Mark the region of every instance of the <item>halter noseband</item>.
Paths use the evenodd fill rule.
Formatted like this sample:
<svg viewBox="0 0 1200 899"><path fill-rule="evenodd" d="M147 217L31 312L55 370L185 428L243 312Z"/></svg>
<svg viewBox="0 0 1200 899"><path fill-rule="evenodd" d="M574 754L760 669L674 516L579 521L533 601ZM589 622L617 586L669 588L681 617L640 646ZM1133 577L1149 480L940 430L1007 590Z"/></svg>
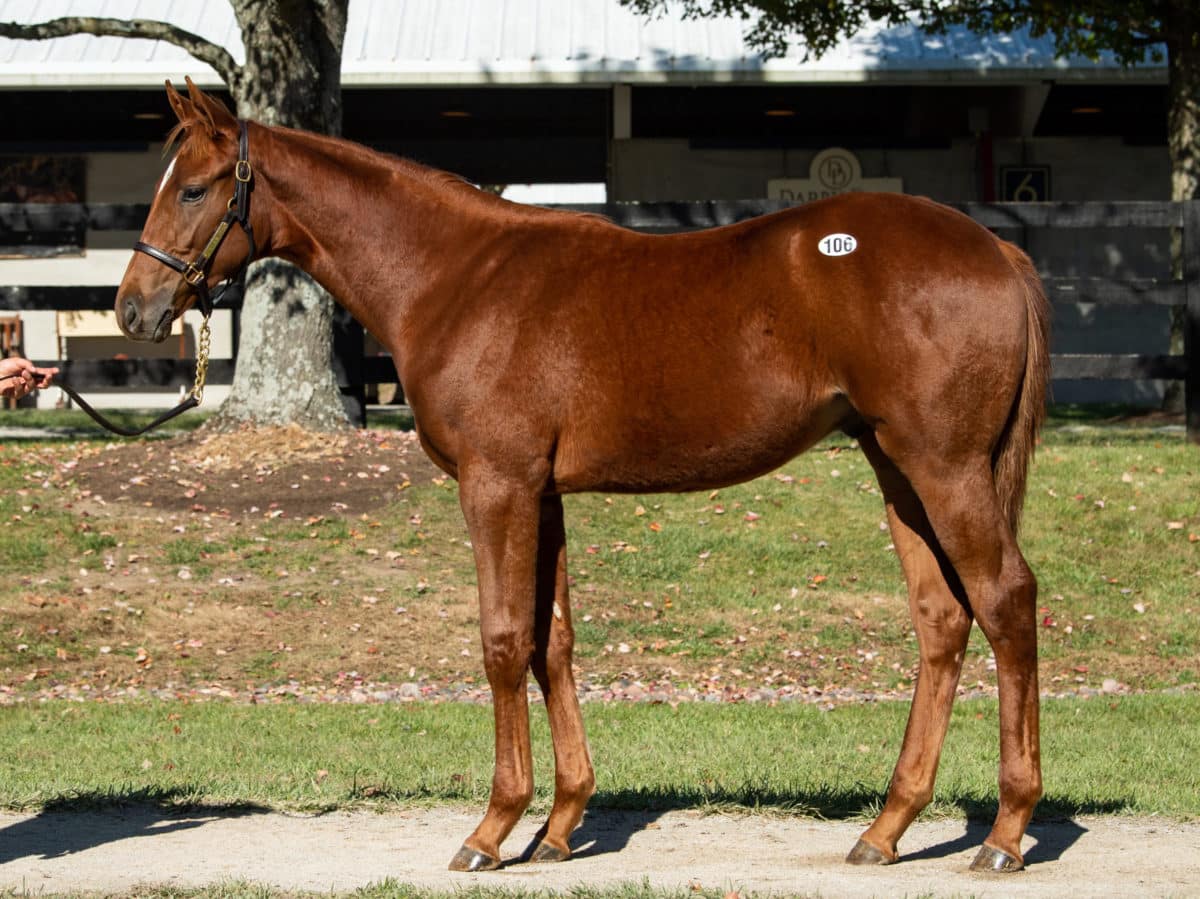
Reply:
<svg viewBox="0 0 1200 899"><path fill-rule="evenodd" d="M186 283L196 289L198 305L206 320L233 283L241 278L256 254L256 245L249 216L249 208L253 174L248 158L248 138L246 121L239 119L238 158L234 169L235 193L228 203L227 212L196 259L188 262L161 249L140 241L135 242L133 250L143 253L179 272ZM209 293L208 282L209 270L233 223L240 225L249 243L249 252L237 274L220 286L215 296Z"/></svg>

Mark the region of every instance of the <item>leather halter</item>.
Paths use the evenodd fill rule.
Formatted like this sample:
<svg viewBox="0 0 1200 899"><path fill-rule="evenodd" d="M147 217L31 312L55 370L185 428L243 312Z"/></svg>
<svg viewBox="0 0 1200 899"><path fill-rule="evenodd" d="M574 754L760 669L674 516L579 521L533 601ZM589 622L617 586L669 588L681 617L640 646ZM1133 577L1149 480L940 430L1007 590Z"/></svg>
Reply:
<svg viewBox="0 0 1200 899"><path fill-rule="evenodd" d="M61 378L52 386L58 386L72 398L82 410L103 427L121 436L134 437L156 428L185 411L198 406L201 402L208 364L209 342L209 319L215 305L220 302L231 285L241 279L257 251L249 214L250 195L253 188L253 174L248 158L248 138L246 121L239 119L238 158L234 169L235 193L228 203L227 212L196 259L188 262L165 251L141 241L134 242L134 250L145 254L179 272L188 285L195 289L199 306L204 318L201 328L198 348L196 377L192 390L179 404L156 417L153 421L141 428L126 428L111 421L96 410ZM207 282L212 262L234 222L240 225L248 240L249 251L238 272L220 286L215 296L210 293Z"/></svg>
<svg viewBox="0 0 1200 899"><path fill-rule="evenodd" d="M201 252L193 261L189 262L163 250L141 241L134 242L133 250L143 253L179 272L186 283L195 289L200 310L206 319L210 316L215 305L220 302L232 284L239 281L256 254L257 250L249 215L250 194L253 188L253 173L248 158L248 134L245 120L239 120L238 157L234 170L235 192L228 204L226 213ZM209 270L231 227L235 223L240 225L249 243L249 252L238 272L219 286L215 295L210 294L208 284Z"/></svg>

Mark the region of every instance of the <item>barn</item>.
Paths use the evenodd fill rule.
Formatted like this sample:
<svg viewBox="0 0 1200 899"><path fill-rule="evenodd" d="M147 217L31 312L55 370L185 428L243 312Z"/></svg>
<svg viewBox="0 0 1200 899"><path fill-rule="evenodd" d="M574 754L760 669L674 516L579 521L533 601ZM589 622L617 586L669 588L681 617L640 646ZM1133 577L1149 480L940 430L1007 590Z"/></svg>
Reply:
<svg viewBox="0 0 1200 899"><path fill-rule="evenodd" d="M982 36L959 30L932 37L911 26L872 26L813 61L794 40L782 57L765 60L747 45L741 20L642 19L613 0L352 0L342 66L345 137L453 171L520 201L572 203L782 199L799 202L848 189L895 190L948 202L1161 200L1169 197L1164 64L1124 68L1111 59L1056 58L1051 41L1024 33ZM44 201L146 203L162 170L162 140L171 123L161 83L189 75L203 87L220 87L215 73L172 44L77 35L38 43L0 39L0 202ZM1042 268L1063 275L1161 276L1169 262L1162 235L1136 233L1114 236L1079 228L1068 233L1030 234L1025 241ZM51 257L35 258L0 238L0 285L117 284L136 233L98 230L66 237ZM0 0L0 21L33 22L72 14L163 19L220 44L240 58L241 38L228 3L167 0ZM1104 309L1073 303L1058 309L1057 352L1166 352L1167 324L1161 309ZM105 357L132 351L105 314L13 309L6 316L21 319L20 351L37 359ZM1089 382L1056 383L1059 400L1156 401L1160 382ZM101 406L167 405L175 395L114 392L97 397ZM236 339L236 320L226 311L214 323L214 356L230 356ZM185 356L193 352L197 322L190 312L177 337L152 351ZM53 389L38 402L54 405Z"/></svg>

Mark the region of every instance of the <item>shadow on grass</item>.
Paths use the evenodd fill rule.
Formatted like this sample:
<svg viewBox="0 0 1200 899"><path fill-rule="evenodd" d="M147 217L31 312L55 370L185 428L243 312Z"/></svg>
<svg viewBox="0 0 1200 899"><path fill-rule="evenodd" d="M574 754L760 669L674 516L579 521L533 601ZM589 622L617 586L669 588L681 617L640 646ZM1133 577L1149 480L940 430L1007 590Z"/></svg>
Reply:
<svg viewBox="0 0 1200 899"><path fill-rule="evenodd" d="M190 799L200 794L199 789L176 788L167 790L154 789L99 791L59 798L46 803L37 815L0 829L0 865L25 857L53 858L72 854L105 844L133 838L150 837L197 828L215 820L267 813L270 809L255 804L243 803L225 805L196 803Z"/></svg>
<svg viewBox="0 0 1200 899"><path fill-rule="evenodd" d="M592 856L621 851L635 834L646 829L669 811L700 810L749 813L767 811L832 820L864 819L874 818L882 808L886 794L862 786L851 789L822 789L801 793L748 788L732 790L688 791L625 791L598 793L588 806L592 810L604 809L626 812L620 815L597 816L589 813L571 839L578 856ZM1129 811L1130 800L1116 799L1078 801L1051 795L1042 800L1028 829L1028 836L1037 842L1024 853L1027 866L1057 860L1088 831L1074 819L1079 816L1116 814ZM981 846L999 809L996 798L957 796L938 799L939 811L957 807L965 819L962 836L903 856L901 860L942 858ZM531 853L537 841L526 850Z"/></svg>

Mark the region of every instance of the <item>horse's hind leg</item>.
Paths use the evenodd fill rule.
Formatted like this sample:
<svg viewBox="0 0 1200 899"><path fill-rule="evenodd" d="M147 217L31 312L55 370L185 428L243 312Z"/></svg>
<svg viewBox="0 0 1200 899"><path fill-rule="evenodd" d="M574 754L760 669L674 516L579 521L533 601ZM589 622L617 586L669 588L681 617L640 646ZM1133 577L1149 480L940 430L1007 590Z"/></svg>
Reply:
<svg viewBox="0 0 1200 899"><path fill-rule="evenodd" d="M1012 527L1000 507L989 455L951 455L938 453L922 458L898 456L881 432L880 445L908 477L921 500L940 547L965 590L973 614L987 638L996 658L999 694L1000 734L999 810L992 830L972 865L974 870L1009 871L1024 867L1020 843L1043 789L1040 765L1036 614L1036 581L1017 546Z"/></svg>
<svg viewBox="0 0 1200 899"><path fill-rule="evenodd" d="M476 558L484 666L492 692L495 727L495 766L491 797L483 820L450 863L451 870L470 871L496 868L500 863L500 846L530 803L534 791L528 716L527 673L533 656L540 485L513 482L494 470L460 466L460 498Z"/></svg>
<svg viewBox="0 0 1200 899"><path fill-rule="evenodd" d="M920 665L906 732L883 810L846 858L854 864L885 864L897 861L897 841L932 797L935 778L972 620L961 587L945 559L940 559L936 541L922 505L907 480L878 447L871 432L859 439L883 489L892 538L906 577L911 613L918 640Z"/></svg>
<svg viewBox="0 0 1200 899"><path fill-rule="evenodd" d="M973 612L996 657L1000 720L999 810L992 829L971 866L975 870L1009 871L1023 868L1021 841L1043 789L1040 764L1036 613L1037 582L1017 546L1012 529L1000 510L989 468L967 476L959 484L935 482L931 488L919 488L938 538L966 589Z"/></svg>
<svg viewBox="0 0 1200 899"><path fill-rule="evenodd" d="M531 861L560 861L570 857L569 836L581 820L588 800L594 791L594 775L572 669L574 637L568 591L566 561L566 540L561 496L543 497L539 542L535 645L532 668L544 695L554 747L556 775L554 804L546 825L539 834L540 842L531 856Z"/></svg>

